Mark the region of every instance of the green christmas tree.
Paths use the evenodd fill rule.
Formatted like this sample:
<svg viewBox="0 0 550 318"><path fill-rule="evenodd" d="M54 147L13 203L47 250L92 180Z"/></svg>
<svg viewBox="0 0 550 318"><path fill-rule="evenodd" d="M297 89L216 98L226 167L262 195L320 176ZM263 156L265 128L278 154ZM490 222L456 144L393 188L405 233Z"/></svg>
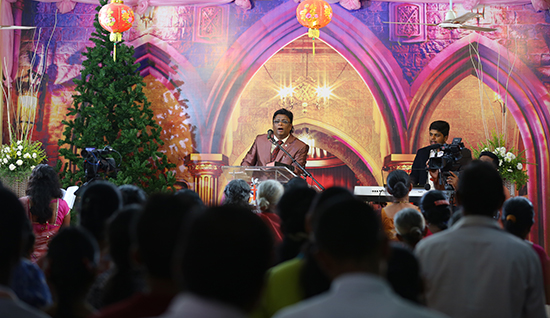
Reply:
<svg viewBox="0 0 550 318"><path fill-rule="evenodd" d="M96 13L94 25L96 30L91 35L91 40L96 46L87 48L83 55L85 59L81 73L81 79L75 81L77 94L73 95L73 105L68 108L68 120L64 120L64 138L59 140L60 155L66 159L65 164L58 163L63 186L81 185L89 179L90 173L86 177L84 160L80 151L86 148L102 149L108 145L120 154L111 154L117 163L118 173L108 172L100 172L97 176L108 180L116 184L134 184L144 188L149 193L171 189L175 181L174 173L169 171L176 166L169 163L165 154L159 151L159 147L163 142L160 137L161 128L153 118L153 112L142 89L144 85L143 79L137 72L139 64L135 64L134 49L120 42L116 44L116 62L112 58L114 43L109 40L110 33L101 27ZM100 0L100 5L96 10L107 4L108 0Z"/></svg>

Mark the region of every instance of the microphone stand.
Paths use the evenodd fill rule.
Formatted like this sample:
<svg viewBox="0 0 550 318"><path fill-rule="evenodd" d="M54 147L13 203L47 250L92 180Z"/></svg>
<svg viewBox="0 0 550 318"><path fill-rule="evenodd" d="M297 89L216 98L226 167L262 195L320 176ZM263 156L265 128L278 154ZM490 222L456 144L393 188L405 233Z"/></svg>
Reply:
<svg viewBox="0 0 550 318"><path fill-rule="evenodd" d="M293 163L297 165L304 173L305 176L311 178L317 185L323 192L325 189L306 169L296 161L296 159L292 156L289 153L284 147L275 141L274 138L268 138L269 140L281 150L289 157L291 158Z"/></svg>

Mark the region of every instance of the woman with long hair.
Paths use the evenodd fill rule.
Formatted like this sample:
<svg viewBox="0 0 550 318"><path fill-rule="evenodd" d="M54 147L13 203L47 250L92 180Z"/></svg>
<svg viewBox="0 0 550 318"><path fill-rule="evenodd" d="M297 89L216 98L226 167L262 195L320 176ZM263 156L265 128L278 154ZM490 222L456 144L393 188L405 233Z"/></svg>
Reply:
<svg viewBox="0 0 550 318"><path fill-rule="evenodd" d="M409 202L409 193L412 189L412 184L410 181L409 175L403 170L394 170L388 175L386 188L388 193L393 196L393 202L389 205L381 210L381 219L384 231L389 239L393 241L397 241L396 232L394 224L394 216L403 209L408 208L419 209Z"/></svg>
<svg viewBox="0 0 550 318"><path fill-rule="evenodd" d="M34 168L31 174L26 192L27 196L20 199L31 222L33 227L33 231L36 237L35 246L31 258L32 262L37 262L47 251L50 240L55 236L61 227L70 226L70 209L67 204L62 198L63 196L57 173L53 168L45 164L40 164Z"/></svg>

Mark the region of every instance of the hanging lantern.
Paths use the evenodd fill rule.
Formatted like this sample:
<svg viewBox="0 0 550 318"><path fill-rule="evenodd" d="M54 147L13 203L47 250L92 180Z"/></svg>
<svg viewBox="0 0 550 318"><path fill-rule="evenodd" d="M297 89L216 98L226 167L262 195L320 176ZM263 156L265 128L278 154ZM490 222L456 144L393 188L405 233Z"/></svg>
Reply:
<svg viewBox="0 0 550 318"><path fill-rule="evenodd" d="M113 58L116 62L116 43L122 41L122 32L126 31L131 28L134 21L134 12L130 7L124 4L122 0L112 0L108 5L103 6L99 12L99 23L104 29L110 32L110 41L115 43L114 46L114 51Z"/></svg>
<svg viewBox="0 0 550 318"><path fill-rule="evenodd" d="M331 21L332 17L332 9L328 3L322 0L305 0L299 4L296 13L297 18L300 24L308 28L309 27L308 36L313 39L313 54L315 54L315 44L314 40L319 37L320 34L319 29L326 26Z"/></svg>

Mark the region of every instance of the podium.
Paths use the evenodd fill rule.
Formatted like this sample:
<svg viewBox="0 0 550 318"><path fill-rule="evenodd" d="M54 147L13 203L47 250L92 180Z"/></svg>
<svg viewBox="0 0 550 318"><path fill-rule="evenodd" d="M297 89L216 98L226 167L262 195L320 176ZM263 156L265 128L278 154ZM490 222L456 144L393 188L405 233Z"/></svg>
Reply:
<svg viewBox="0 0 550 318"><path fill-rule="evenodd" d="M222 166L222 174L219 179L220 183L220 189L223 189L227 183L234 179L241 179L249 183L257 179L260 181L270 179L278 181L283 184L296 176L296 174L284 166Z"/></svg>

